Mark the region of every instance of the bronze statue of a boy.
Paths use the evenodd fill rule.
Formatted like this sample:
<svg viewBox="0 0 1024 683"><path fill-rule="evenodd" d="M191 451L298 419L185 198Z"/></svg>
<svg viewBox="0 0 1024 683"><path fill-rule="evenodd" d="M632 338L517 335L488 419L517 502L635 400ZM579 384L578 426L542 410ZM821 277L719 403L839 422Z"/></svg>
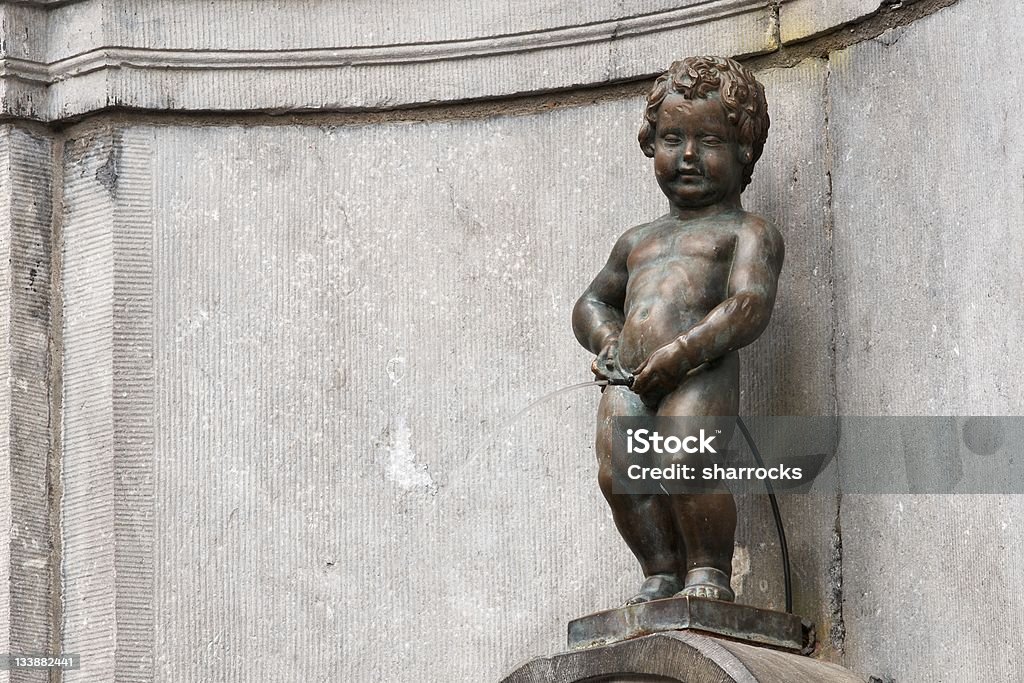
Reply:
<svg viewBox="0 0 1024 683"><path fill-rule="evenodd" d="M681 594L730 601L735 597L730 585L736 513L732 494L721 484L699 493L664 495L623 494L612 491L617 473L611 467L614 417L662 417L737 416L739 403L737 350L757 339L769 322L784 254L780 232L763 218L743 211L740 199L766 142L769 120L763 87L747 69L729 58L693 57L674 63L652 86L639 136L640 148L654 160L655 176L670 205L667 215L627 230L614 245L609 260L575 305L572 325L578 341L597 356L591 369L598 378L621 384L604 389L598 410L597 447L600 486L611 508L618 529L640 563L646 579L627 605ZM665 456L661 467L681 462L679 455Z"/></svg>

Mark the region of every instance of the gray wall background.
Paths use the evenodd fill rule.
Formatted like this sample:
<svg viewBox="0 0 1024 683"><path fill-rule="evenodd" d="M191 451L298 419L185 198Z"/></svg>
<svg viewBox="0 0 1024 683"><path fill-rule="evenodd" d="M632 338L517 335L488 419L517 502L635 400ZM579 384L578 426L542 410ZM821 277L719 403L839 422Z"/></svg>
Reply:
<svg viewBox="0 0 1024 683"><path fill-rule="evenodd" d="M539 395L587 379L590 359L568 329L570 309L623 229L663 213L666 204L634 139L643 107L637 88L535 101L386 115L247 119L233 114L171 117L152 113L90 117L64 131L12 122L3 131L3 248L9 252L3 416L10 426L0 478L5 567L0 622L10 650L59 648L83 654L83 668L65 680L493 680L527 658L562 649L568 619L621 603L641 578L597 491L591 438L596 392L565 393L507 422ZM745 353L744 408L750 414L1019 414L1022 365L1011 345L1020 326L1024 157L1018 143L1022 56L1010 1L963 0L916 21L818 58L750 61L767 87L773 123L767 148L743 201L781 227L788 255L775 316L766 335ZM1019 499L1008 496L841 496L828 475L815 494L783 498L801 613L817 622L822 657L885 680L1014 680L1024 676L1014 639L1022 624ZM742 500L734 581L742 602L778 609L783 605L777 546L765 499ZM721 51L799 53L783 46L877 9L849 1L829 10L795 1L775 8L775 34L751 44L760 29L725 31ZM703 48L711 20L684 42L660 46L659 64ZM766 15L754 6L751 27L761 27Z"/></svg>

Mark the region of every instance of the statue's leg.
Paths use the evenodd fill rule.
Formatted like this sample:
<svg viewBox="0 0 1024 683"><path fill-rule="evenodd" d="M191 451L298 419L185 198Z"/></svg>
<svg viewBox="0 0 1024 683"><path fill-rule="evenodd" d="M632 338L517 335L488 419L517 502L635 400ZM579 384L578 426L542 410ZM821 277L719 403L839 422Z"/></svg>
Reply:
<svg viewBox="0 0 1024 683"><path fill-rule="evenodd" d="M686 560L683 594L731 601L734 597L730 584L736 522L736 510L733 496L724 485L700 483L700 493L668 495L675 522L683 536ZM694 417L717 416L731 418L737 416L739 400L738 381L739 364L738 357L734 352L691 376L677 389L662 400L658 412L658 417ZM723 446L731 441L733 420L728 419L715 426L723 431L715 440ZM688 458L687 463L700 468L714 461L705 456L695 455ZM710 421L699 419L692 424L708 427Z"/></svg>
<svg viewBox="0 0 1024 683"><path fill-rule="evenodd" d="M667 495L629 495L615 492L615 473L612 464L614 417L649 417L653 415L636 394L623 387L608 387L603 393L599 409L596 447L599 464L599 485L610 507L618 530L639 562L646 578L639 592L626 602L633 604L672 596L684 587L680 568L685 566L685 550L680 542Z"/></svg>

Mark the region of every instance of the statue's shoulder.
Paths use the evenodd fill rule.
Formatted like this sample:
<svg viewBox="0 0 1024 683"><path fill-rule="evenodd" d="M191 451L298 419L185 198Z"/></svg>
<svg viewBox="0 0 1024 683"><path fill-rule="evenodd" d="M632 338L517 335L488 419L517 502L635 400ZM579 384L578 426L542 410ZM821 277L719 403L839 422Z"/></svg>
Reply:
<svg viewBox="0 0 1024 683"><path fill-rule="evenodd" d="M761 215L744 211L741 212L740 225L741 229L759 233L772 232L779 232L773 223Z"/></svg>
<svg viewBox="0 0 1024 683"><path fill-rule="evenodd" d="M782 234L774 224L762 216L744 211L738 231L741 237L746 236L754 243L761 245L759 250L767 251L771 255L770 260L776 263L776 267L781 267L785 249Z"/></svg>
<svg viewBox="0 0 1024 683"><path fill-rule="evenodd" d="M774 242L782 243L782 235L776 226L770 221L760 215L748 212L743 212L739 227L740 230L764 240L768 240Z"/></svg>

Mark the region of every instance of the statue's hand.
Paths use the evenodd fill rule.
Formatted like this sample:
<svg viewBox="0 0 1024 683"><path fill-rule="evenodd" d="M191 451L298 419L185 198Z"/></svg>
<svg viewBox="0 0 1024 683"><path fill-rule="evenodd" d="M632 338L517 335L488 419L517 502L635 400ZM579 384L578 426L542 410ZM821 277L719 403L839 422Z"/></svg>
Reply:
<svg viewBox="0 0 1024 683"><path fill-rule="evenodd" d="M680 384L688 369L682 343L677 339L659 348L653 353L636 368L632 390L644 398L645 402L650 405L672 391Z"/></svg>
<svg viewBox="0 0 1024 683"><path fill-rule="evenodd" d="M591 369L597 379L602 380L620 381L628 379L629 375L620 365L618 353L618 338L614 337L607 343L593 362Z"/></svg>

